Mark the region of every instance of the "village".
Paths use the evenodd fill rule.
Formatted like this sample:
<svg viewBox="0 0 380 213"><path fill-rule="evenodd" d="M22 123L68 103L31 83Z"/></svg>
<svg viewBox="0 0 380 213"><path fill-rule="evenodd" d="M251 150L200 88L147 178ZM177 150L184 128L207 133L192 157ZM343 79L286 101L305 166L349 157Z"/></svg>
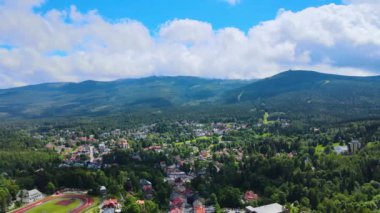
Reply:
<svg viewBox="0 0 380 213"><path fill-rule="evenodd" d="M93 134L89 134L69 129L52 130L41 134L36 134L32 137L42 140L48 140L45 148L60 155L63 160L57 168L83 168L95 171L110 167L116 167L120 165L104 163L104 157L113 155L115 151L128 152L131 160L137 163L143 161L143 156L150 153L158 155L172 156L169 163L164 161L156 163L157 168L164 172L165 176L164 180L171 188L168 206L170 213L201 213L226 212L230 213L241 212L253 212L257 213L266 212L287 212L286 207L277 203L267 204L258 206L257 202L262 198L253 189L249 189L240 194L240 198L245 208L236 209L215 207L214 203L210 203L210 197L202 197L201 193L192 187L192 181L197 178L207 179L210 172L210 164L217 174L227 158L237 162L245 161L246 151L230 144L228 133L244 130L251 127L245 123L226 123L218 122L206 124L184 121L174 123L183 130L178 132L182 137L183 141L173 138L164 138L157 124L146 125L133 129L115 129L108 131L100 131ZM98 206L99 212L120 212L124 201L123 197L108 196L106 186L101 186L99 190L102 198ZM156 186L148 179L141 178L138 183L142 193L140 199L133 202L143 207L146 202L154 199ZM346 146L339 144L333 144L333 150L338 154L356 153L361 147L361 142L354 140ZM19 197L23 204L32 203L46 196L36 189L27 191L23 189ZM278 156L284 156L291 159L298 154L294 151L286 153L274 153ZM256 124L255 128L263 128L274 121L267 121L265 117L261 122ZM279 127L284 129L290 126L290 120L278 120ZM318 134L320 130L315 127L311 132ZM263 134L263 139L267 136Z"/></svg>
<svg viewBox="0 0 380 213"><path fill-rule="evenodd" d="M189 186L192 180L198 176L202 176L206 175L206 166L195 171L194 167L195 161L201 162L203 166L213 162L217 170L221 163L212 159L213 154L217 156L230 155L235 156L237 160L242 160L244 153L242 150L234 149L230 150L225 148L212 154L211 148L216 145L229 142L222 140L224 134L229 132L247 128L247 124L227 123L217 123L205 124L184 121L176 123L192 131L190 135L194 138L183 142L176 141L173 143L163 143L142 147L142 151L150 151L158 153L162 153L173 152L174 147L182 147L191 150L187 156L183 157L176 155L173 160L172 164L168 165L164 162L159 162L159 167L165 172L166 176L165 181L171 186L172 190L170 195L169 212L174 213L211 213L216 211L214 206L205 204L206 198L201 197L198 192L193 191ZM133 145L148 138L154 133L155 125L145 125L141 127L133 130L126 130L116 129L106 132L100 132L97 136L93 135L85 135L84 133L66 129L62 129L56 132L54 137L50 131L44 135L34 135L34 138L43 139L49 135L50 142L45 145L46 149L54 151L61 155L64 160L58 167L60 168L81 167L93 170L97 170L111 165L103 164L103 156L110 154L113 150L136 150L131 158L137 161L141 160L139 151ZM106 212L120 212L121 206L116 198L106 199L107 189L103 185L100 190L104 198L103 202L99 207L100 210ZM144 179L140 179L140 184L144 199L135 201L140 205L144 205L144 200L153 200L154 185L148 180ZM30 203L43 198L42 193L36 189L29 191L24 191L25 199L29 199L26 203ZM242 201L248 203L259 199L259 196L252 191L245 192L242 196ZM199 141L209 141L213 138L217 140L207 146L199 146ZM225 212L243 212L245 209L225 209ZM248 212L255 212L249 205L246 210Z"/></svg>

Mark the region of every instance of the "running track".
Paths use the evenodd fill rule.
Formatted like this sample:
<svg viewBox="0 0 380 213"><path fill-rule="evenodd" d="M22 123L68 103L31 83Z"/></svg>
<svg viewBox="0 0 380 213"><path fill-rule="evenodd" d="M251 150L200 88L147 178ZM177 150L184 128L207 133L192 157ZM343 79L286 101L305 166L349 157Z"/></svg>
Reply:
<svg viewBox="0 0 380 213"><path fill-rule="evenodd" d="M93 198L89 197L85 195L69 194L60 194L62 195L57 195L46 197L33 203L27 205L11 212L12 213L24 213L31 209L43 204L44 203L48 202L48 201L60 198L74 198L79 199L82 201L82 205L70 212L73 213L79 213L83 211L92 205L94 202Z"/></svg>

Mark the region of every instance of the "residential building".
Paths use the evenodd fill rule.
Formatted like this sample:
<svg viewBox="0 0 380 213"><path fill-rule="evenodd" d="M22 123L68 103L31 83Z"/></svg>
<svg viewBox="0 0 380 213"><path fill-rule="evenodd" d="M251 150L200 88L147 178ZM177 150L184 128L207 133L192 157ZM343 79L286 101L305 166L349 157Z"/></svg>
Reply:
<svg viewBox="0 0 380 213"><path fill-rule="evenodd" d="M244 195L244 198L245 202L250 202L255 201L259 199L259 196L252 191L250 190L251 191L246 191Z"/></svg>
<svg viewBox="0 0 380 213"><path fill-rule="evenodd" d="M32 203L43 198L44 197L42 193L36 189L32 189L34 190L21 190L18 194L18 198L24 203Z"/></svg>
<svg viewBox="0 0 380 213"><path fill-rule="evenodd" d="M357 140L352 140L352 141L348 143L348 147L349 151L351 154L355 154L361 147L361 143Z"/></svg>
<svg viewBox="0 0 380 213"><path fill-rule="evenodd" d="M109 200L105 200L102 205L101 210L102 213L117 213L121 212L121 203L120 205L117 199L107 199Z"/></svg>
<svg viewBox="0 0 380 213"><path fill-rule="evenodd" d="M337 154L343 154L348 152L348 146L336 146L335 145L334 150Z"/></svg>
<svg viewBox="0 0 380 213"><path fill-rule="evenodd" d="M245 209L247 213L285 213L287 212L286 208L285 208L281 205L277 203L273 203L273 204L266 205L258 207L255 208L251 206L247 206Z"/></svg>

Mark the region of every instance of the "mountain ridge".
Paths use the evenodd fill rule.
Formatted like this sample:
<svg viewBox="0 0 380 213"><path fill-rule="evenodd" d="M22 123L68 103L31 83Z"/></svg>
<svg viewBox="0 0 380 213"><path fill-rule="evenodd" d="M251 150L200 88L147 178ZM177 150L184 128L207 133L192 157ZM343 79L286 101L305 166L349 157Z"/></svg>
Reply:
<svg viewBox="0 0 380 213"><path fill-rule="evenodd" d="M150 110L156 108L168 108L188 106L218 106L239 104L258 105L274 110L282 109L295 110L294 109L328 111L328 107L344 108L347 112L350 106L363 114L363 109L375 112L379 111L380 101L380 76L360 77L326 74L313 71L286 71L271 77L255 81L241 80L206 79L197 77L185 76L155 76L131 79L122 79L106 82L89 80L78 83L47 83L0 90L0 118L14 117L23 118L66 116L101 115L137 110Z"/></svg>

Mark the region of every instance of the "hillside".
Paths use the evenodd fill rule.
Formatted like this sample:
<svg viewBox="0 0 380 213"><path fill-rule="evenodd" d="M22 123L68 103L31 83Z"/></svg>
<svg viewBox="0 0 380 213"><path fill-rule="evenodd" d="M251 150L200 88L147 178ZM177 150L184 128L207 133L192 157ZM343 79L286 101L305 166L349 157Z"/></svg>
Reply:
<svg viewBox="0 0 380 213"><path fill-rule="evenodd" d="M8 89L0 90L0 116L5 117L33 118L38 117L73 116L90 115L101 115L132 110L148 108L157 108L177 106L190 106L213 102L217 99L225 92L229 90L238 88L250 82L247 81L203 79L194 77L149 77L138 79L129 79L107 82L87 81L79 83L51 83Z"/></svg>
<svg viewBox="0 0 380 213"><path fill-rule="evenodd" d="M380 115L380 76L368 77L357 77L334 75L308 71L288 71L250 84L238 89L228 92L226 96L228 103L236 103L240 102L255 103L259 104L265 108L273 110L294 111L305 112L306 114L316 112L321 113L328 112L357 115L363 113L367 116L376 115Z"/></svg>

